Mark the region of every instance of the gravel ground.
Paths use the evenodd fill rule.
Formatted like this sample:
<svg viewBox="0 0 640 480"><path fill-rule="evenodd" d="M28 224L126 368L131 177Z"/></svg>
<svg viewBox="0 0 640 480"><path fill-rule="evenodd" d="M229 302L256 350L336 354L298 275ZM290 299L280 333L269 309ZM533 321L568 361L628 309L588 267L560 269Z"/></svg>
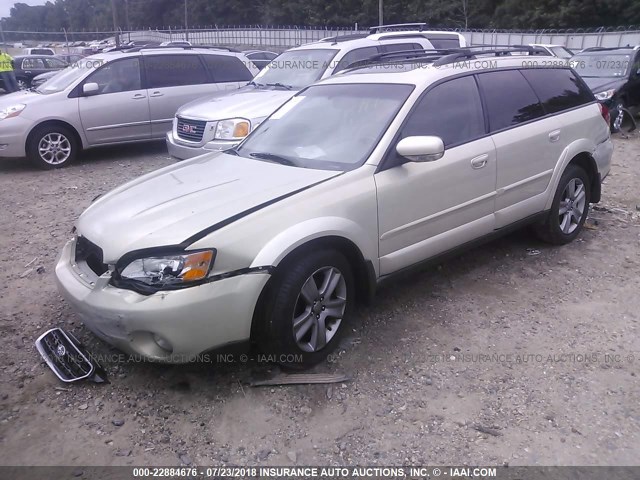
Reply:
<svg viewBox="0 0 640 480"><path fill-rule="evenodd" d="M129 179L171 163L161 143L92 151L70 168L46 172L34 170L23 161L0 161L0 260L3 267L0 290L0 332L4 340L0 355L0 465L356 465L444 464L527 465L635 465L640 457L640 359L638 278L640 273L640 135L627 138L616 138L613 170L604 187L603 202L592 213L588 227L574 244L556 249L543 244L524 231L498 240L430 270L400 279L380 291L373 305L359 308L348 336L332 362L317 366L316 372L347 374L351 381L330 385L250 387L253 376L276 373L277 367L257 361L227 365L166 366L120 361L116 351L95 338L82 324L57 293L52 272L56 258L77 217L94 197ZM93 353L112 356L105 365L111 384L61 384L43 363L33 345L35 337L55 325L72 331Z"/></svg>

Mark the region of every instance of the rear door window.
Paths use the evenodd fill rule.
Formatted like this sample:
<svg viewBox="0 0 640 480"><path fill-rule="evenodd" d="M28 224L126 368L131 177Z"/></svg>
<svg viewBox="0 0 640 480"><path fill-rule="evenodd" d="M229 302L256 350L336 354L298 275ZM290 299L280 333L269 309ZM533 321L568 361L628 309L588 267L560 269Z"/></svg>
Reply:
<svg viewBox="0 0 640 480"><path fill-rule="evenodd" d="M47 65L47 68L52 69L61 69L66 67L67 65L65 62L59 59L55 58L48 58L44 60Z"/></svg>
<svg viewBox="0 0 640 480"><path fill-rule="evenodd" d="M536 69L528 69L522 70L522 73L530 84L542 103L546 113L555 113L580 106L594 101L593 96L587 87L578 79L576 74L568 69L553 69L540 68Z"/></svg>
<svg viewBox="0 0 640 480"><path fill-rule="evenodd" d="M478 78L488 111L490 131L493 132L514 126L524 122L530 121L545 115L544 110L532 88L522 74L517 70L488 72L479 74Z"/></svg>
<svg viewBox="0 0 640 480"><path fill-rule="evenodd" d="M205 68L200 59L199 55L177 55L166 55L144 56L144 61L148 88L157 88L194 85L209 83L210 79Z"/></svg>
<svg viewBox="0 0 640 480"><path fill-rule="evenodd" d="M429 90L419 102L402 129L402 138L410 136L439 136L447 147L468 142L483 136L486 132L481 102L477 86L473 76L467 76L447 81Z"/></svg>
<svg viewBox="0 0 640 480"><path fill-rule="evenodd" d="M228 82L240 82L249 81L254 77L251 72L239 58L233 56L215 55L203 55L202 57L206 66L215 82L219 83Z"/></svg>

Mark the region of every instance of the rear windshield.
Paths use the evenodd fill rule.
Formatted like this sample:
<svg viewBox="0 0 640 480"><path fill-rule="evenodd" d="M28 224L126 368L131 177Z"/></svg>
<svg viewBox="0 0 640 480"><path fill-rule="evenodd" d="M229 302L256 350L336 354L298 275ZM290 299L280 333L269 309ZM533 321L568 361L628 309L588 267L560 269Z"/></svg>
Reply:
<svg viewBox="0 0 640 480"><path fill-rule="evenodd" d="M575 55L571 60L571 66L583 77L590 78L597 77L612 78L625 76L631 61L631 54L609 53L593 53L588 53Z"/></svg>

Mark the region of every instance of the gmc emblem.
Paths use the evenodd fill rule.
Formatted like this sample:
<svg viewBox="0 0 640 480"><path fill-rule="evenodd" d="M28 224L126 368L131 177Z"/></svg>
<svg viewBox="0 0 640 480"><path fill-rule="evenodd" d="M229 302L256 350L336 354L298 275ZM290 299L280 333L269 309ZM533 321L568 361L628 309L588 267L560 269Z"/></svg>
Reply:
<svg viewBox="0 0 640 480"><path fill-rule="evenodd" d="M182 127L182 131L185 133L196 133L196 129L193 125L183 124Z"/></svg>

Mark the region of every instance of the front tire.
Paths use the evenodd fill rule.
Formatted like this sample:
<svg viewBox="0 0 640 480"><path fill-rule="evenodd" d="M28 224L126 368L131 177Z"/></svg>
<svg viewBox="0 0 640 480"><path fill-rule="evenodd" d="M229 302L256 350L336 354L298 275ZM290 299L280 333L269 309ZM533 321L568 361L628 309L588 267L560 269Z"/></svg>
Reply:
<svg viewBox="0 0 640 480"><path fill-rule="evenodd" d="M352 271L348 261L340 252L333 250L320 250L298 257L284 264L281 271L275 274L271 300L268 304L264 322L264 334L260 340L261 348L278 363L284 366L297 369L310 367L325 359L338 343L354 303L355 290Z"/></svg>
<svg viewBox="0 0 640 480"><path fill-rule="evenodd" d="M22 78L17 78L16 81L19 90L27 90L30 88L30 84L29 80Z"/></svg>
<svg viewBox="0 0 640 480"><path fill-rule="evenodd" d="M535 228L536 233L542 240L555 245L561 245L569 243L575 239L582 229L588 214L591 192L590 181L589 177L583 169L575 165L569 165L561 177L549 214L544 222Z"/></svg>
<svg viewBox="0 0 640 480"><path fill-rule="evenodd" d="M30 161L36 166L43 169L63 168L75 160L79 147L75 136L69 128L59 125L51 125L47 126L37 127L30 135L27 144L27 155Z"/></svg>

